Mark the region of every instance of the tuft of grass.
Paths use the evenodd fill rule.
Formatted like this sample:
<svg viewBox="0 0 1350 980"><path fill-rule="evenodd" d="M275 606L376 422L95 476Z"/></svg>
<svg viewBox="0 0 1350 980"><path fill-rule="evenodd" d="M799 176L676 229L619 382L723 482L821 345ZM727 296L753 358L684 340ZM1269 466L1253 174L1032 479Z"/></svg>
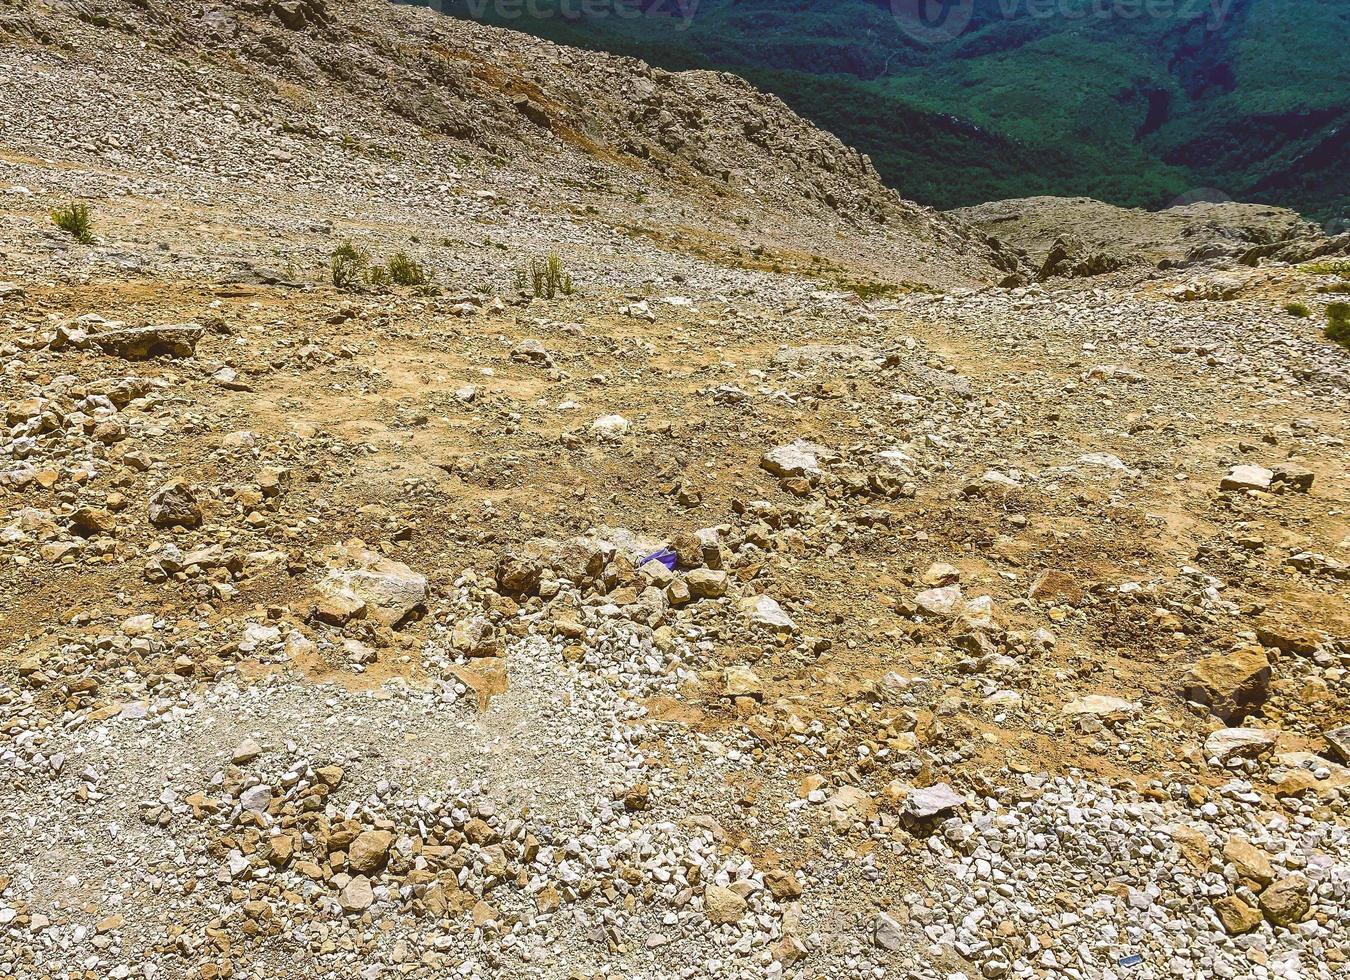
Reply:
<svg viewBox="0 0 1350 980"><path fill-rule="evenodd" d="M1311 314L1311 310L1304 304L1300 302L1289 302L1283 305L1283 310L1291 316L1299 318L1308 318Z"/></svg>
<svg viewBox="0 0 1350 980"><path fill-rule="evenodd" d="M338 245L332 254L331 263L332 283L340 290L348 291L360 289L366 280L369 264L368 253L347 241Z"/></svg>
<svg viewBox="0 0 1350 980"><path fill-rule="evenodd" d="M1321 294L1337 294L1341 295L1350 294L1350 281L1343 281L1337 283L1318 287L1317 292Z"/></svg>
<svg viewBox="0 0 1350 980"><path fill-rule="evenodd" d="M421 286L429 283L430 277L425 268L419 263L409 257L406 253L398 251L387 262L385 267L391 280L396 284L402 286Z"/></svg>
<svg viewBox="0 0 1350 980"><path fill-rule="evenodd" d="M570 296L576 291L572 278L563 265L561 258L557 253L551 253L546 257L534 257L529 261L528 278L532 293L537 298L553 299L558 295ZM522 271L517 274L516 283L518 291L525 291L526 273Z"/></svg>
<svg viewBox="0 0 1350 980"><path fill-rule="evenodd" d="M1324 330L1324 335L1329 339L1350 350L1350 303L1338 302L1329 305L1326 309L1327 324Z"/></svg>
<svg viewBox="0 0 1350 980"><path fill-rule="evenodd" d="M87 203L75 201L51 211L51 218L55 225L72 236L80 244L91 244L94 240L92 232L92 216Z"/></svg>

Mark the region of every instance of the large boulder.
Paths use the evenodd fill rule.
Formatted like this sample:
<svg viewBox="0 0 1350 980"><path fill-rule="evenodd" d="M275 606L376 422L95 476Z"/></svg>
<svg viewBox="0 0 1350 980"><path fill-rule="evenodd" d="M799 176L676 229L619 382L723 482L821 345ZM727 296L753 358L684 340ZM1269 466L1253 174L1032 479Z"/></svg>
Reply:
<svg viewBox="0 0 1350 980"><path fill-rule="evenodd" d="M148 508L148 518L151 524L158 528L177 528L194 529L201 526L203 519L203 513L193 490L184 480L174 480L162 486L151 495Z"/></svg>
<svg viewBox="0 0 1350 980"><path fill-rule="evenodd" d="M1183 682L1184 694L1188 700L1208 706L1217 717L1230 724L1237 723L1260 708L1268 697L1271 674L1270 664L1263 650L1253 647L1244 647L1235 651L1209 656L1191 666Z"/></svg>
<svg viewBox="0 0 1350 980"><path fill-rule="evenodd" d="M106 353L129 360L144 360L156 357L186 358L194 355L196 345L203 333L203 328L195 324L177 324L117 329L89 336L88 340Z"/></svg>
<svg viewBox="0 0 1350 980"><path fill-rule="evenodd" d="M360 541L352 541L333 549L331 556L334 566L316 586L318 598L315 608L316 618L338 625L351 619L370 619L391 627L399 626L424 605L428 594L427 578L402 563L366 549Z"/></svg>
<svg viewBox="0 0 1350 980"><path fill-rule="evenodd" d="M839 459L838 455L826 447L806 440L799 439L789 444L777 446L764 453L760 462L761 467L773 475L781 478L800 477L814 480L823 476L822 463L832 463Z"/></svg>

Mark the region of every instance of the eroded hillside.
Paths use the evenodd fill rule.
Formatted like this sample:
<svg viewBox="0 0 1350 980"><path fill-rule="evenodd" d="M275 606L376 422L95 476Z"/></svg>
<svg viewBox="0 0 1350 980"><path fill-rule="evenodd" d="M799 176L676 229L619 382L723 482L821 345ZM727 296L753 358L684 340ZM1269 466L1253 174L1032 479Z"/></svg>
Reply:
<svg viewBox="0 0 1350 980"><path fill-rule="evenodd" d="M11 7L0 52L0 97L13 108L0 145L0 398L0 774L0 963L10 976L237 977L1334 976L1344 970L1350 859L1348 354L1320 326L1346 274L1340 264L1216 258L1003 289L990 283L1038 271L1013 248L889 195L861 161L736 81L672 75L405 11L343 4L193 7L150 5ZM83 244L50 218L76 200L93 223ZM345 242L364 255L337 289L331 263Z"/></svg>

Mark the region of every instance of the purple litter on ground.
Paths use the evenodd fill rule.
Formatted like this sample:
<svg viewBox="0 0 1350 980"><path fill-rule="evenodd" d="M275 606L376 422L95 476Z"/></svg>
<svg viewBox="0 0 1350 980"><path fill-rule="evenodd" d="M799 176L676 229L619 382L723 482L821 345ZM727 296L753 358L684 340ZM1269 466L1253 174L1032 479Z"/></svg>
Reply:
<svg viewBox="0 0 1350 980"><path fill-rule="evenodd" d="M646 556L639 561L638 568L651 561L657 561L664 565L669 571L674 571L677 563L677 556L671 550L663 548Z"/></svg>

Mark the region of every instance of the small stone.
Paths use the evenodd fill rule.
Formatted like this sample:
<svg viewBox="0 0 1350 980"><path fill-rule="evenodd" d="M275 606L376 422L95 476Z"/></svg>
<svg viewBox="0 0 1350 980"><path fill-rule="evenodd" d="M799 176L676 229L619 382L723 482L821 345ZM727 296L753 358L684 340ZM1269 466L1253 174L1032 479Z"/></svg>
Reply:
<svg viewBox="0 0 1350 980"><path fill-rule="evenodd" d="M358 876L351 879L339 894L339 903L344 911L349 914L356 914L369 909L374 902L374 895L370 881L363 876Z"/></svg>
<svg viewBox="0 0 1350 980"><path fill-rule="evenodd" d="M1271 470L1255 465L1244 464L1232 467L1228 475L1220 481L1220 491L1269 491L1275 474Z"/></svg>
<svg viewBox="0 0 1350 980"><path fill-rule="evenodd" d="M960 571L950 564L942 563L934 563L926 570L921 578L923 584L931 588L939 588L957 584L960 580L961 575Z"/></svg>
<svg viewBox="0 0 1350 980"><path fill-rule="evenodd" d="M774 633L795 633L797 629L796 623L783 610L777 601L766 595L756 595L741 599L738 605L751 624Z"/></svg>
<svg viewBox="0 0 1350 980"><path fill-rule="evenodd" d="M357 874L374 875L383 867L393 842L393 836L388 832L380 830L363 831L349 846L347 859L348 867Z"/></svg>
<svg viewBox="0 0 1350 980"><path fill-rule="evenodd" d="M925 820L946 814L967 804L965 798L951 789L947 783L937 783L929 787L914 790L909 793L902 809L902 814L912 820Z"/></svg>
<svg viewBox="0 0 1350 980"><path fill-rule="evenodd" d="M1222 853L1225 860L1234 865L1242 877L1256 883L1259 889L1271 883L1275 877L1267 854L1254 846L1242 836L1232 835L1227 839Z"/></svg>
<svg viewBox="0 0 1350 980"><path fill-rule="evenodd" d="M720 598L726 595L728 590L728 574L724 571L718 571L706 568L696 568L688 573L685 578L691 596L696 599L711 599Z"/></svg>
<svg viewBox="0 0 1350 980"><path fill-rule="evenodd" d="M1323 736L1332 754L1343 763L1350 764L1350 724L1326 732Z"/></svg>
<svg viewBox="0 0 1350 980"><path fill-rule="evenodd" d="M804 440L797 440L792 443L772 448L761 457L760 466L772 475L784 478L791 477L800 477L814 480L824 475L820 464L838 459L837 455L824 446Z"/></svg>
<svg viewBox="0 0 1350 980"><path fill-rule="evenodd" d="M263 753L262 747L252 738L247 738L234 749L231 758L232 765L244 765L253 761Z"/></svg>
<svg viewBox="0 0 1350 980"><path fill-rule="evenodd" d="M186 358L194 355L196 345L204 332L202 327L196 324L174 324L116 329L99 334L90 335L87 340L107 353L129 360L144 360L157 357Z"/></svg>
<svg viewBox="0 0 1350 980"><path fill-rule="evenodd" d="M890 952L899 952L905 947L905 937L902 925L895 918L884 912L877 914L873 924L873 938L876 945L881 948Z"/></svg>
<svg viewBox="0 0 1350 980"><path fill-rule="evenodd" d="M1233 936L1249 932L1259 926L1262 920L1262 913L1235 896L1229 895L1215 901L1212 906L1227 933Z"/></svg>
<svg viewBox="0 0 1350 980"><path fill-rule="evenodd" d="M162 486L151 495L148 510L148 517L151 524L158 528L175 528L194 529L201 526L203 519L202 510L191 487L183 480L174 480Z"/></svg>
<svg viewBox="0 0 1350 980"><path fill-rule="evenodd" d="M1257 758L1273 750L1277 740L1277 733L1259 729L1245 728L1227 728L1216 731L1207 737L1204 748L1207 757L1217 759L1222 765L1233 758Z"/></svg>
<svg viewBox="0 0 1350 980"><path fill-rule="evenodd" d="M258 813L266 812L271 803L272 791L270 787L264 784L259 784L244 791L240 796L240 804L243 809Z"/></svg>
<svg viewBox="0 0 1350 980"><path fill-rule="evenodd" d="M802 886L795 875L782 868L772 868L764 873L764 880L766 885L775 898L781 901L786 900L794 900L802 896Z"/></svg>
<svg viewBox="0 0 1350 980"><path fill-rule="evenodd" d="M1058 570L1050 569L1041 572L1033 582L1028 593L1028 597L1039 602L1060 605L1079 606L1086 600L1087 593L1075 575Z"/></svg>
<svg viewBox="0 0 1350 980"><path fill-rule="evenodd" d="M943 587L925 590L918 593L914 600L915 605L920 611L929 615L946 619L956 618L963 606L963 593L960 585L951 585Z"/></svg>
<svg viewBox="0 0 1350 980"><path fill-rule="evenodd" d="M1275 882L1265 889L1259 897L1260 909L1272 924L1288 928L1292 928L1307 918L1310 910L1310 902L1307 894L1308 882L1300 875L1290 875Z"/></svg>
<svg viewBox="0 0 1350 980"><path fill-rule="evenodd" d="M624 794L623 801L625 809L629 811L642 811L648 809L650 798L650 790L648 785L644 783L633 787Z"/></svg>
<svg viewBox="0 0 1350 980"><path fill-rule="evenodd" d="M1169 828L1168 833L1178 845L1183 856L1196 871L1203 873L1209 869L1211 854L1211 849L1208 839L1202 830L1192 827L1181 825Z"/></svg>
<svg viewBox="0 0 1350 980"><path fill-rule="evenodd" d="M99 534L113 534L116 528L116 519L114 514L103 508L83 507L76 510L70 517L71 527L74 532L87 537Z"/></svg>
<svg viewBox="0 0 1350 980"><path fill-rule="evenodd" d="M629 433L631 426L628 420L619 415L607 415L595 419L590 426L591 433L602 441L614 442L620 440Z"/></svg>
<svg viewBox="0 0 1350 980"><path fill-rule="evenodd" d="M1080 717L1089 716L1094 717L1105 723L1119 723L1136 717L1140 710L1137 704L1117 697L1102 695L1090 695L1071 702L1062 710L1065 715L1071 717Z"/></svg>
<svg viewBox="0 0 1350 980"><path fill-rule="evenodd" d="M712 884L705 887L704 896L705 913L711 922L720 925L737 923L744 915L748 907L745 899L728 888Z"/></svg>
<svg viewBox="0 0 1350 980"><path fill-rule="evenodd" d="M1286 486L1300 493L1309 493L1315 479L1315 474L1303 467L1293 464L1287 463L1276 466L1273 471L1273 484Z"/></svg>
<svg viewBox="0 0 1350 980"><path fill-rule="evenodd" d="M748 667L736 665L725 669L723 678L724 682L723 695L728 698L749 697L759 700L763 698L763 684L758 675Z"/></svg>

